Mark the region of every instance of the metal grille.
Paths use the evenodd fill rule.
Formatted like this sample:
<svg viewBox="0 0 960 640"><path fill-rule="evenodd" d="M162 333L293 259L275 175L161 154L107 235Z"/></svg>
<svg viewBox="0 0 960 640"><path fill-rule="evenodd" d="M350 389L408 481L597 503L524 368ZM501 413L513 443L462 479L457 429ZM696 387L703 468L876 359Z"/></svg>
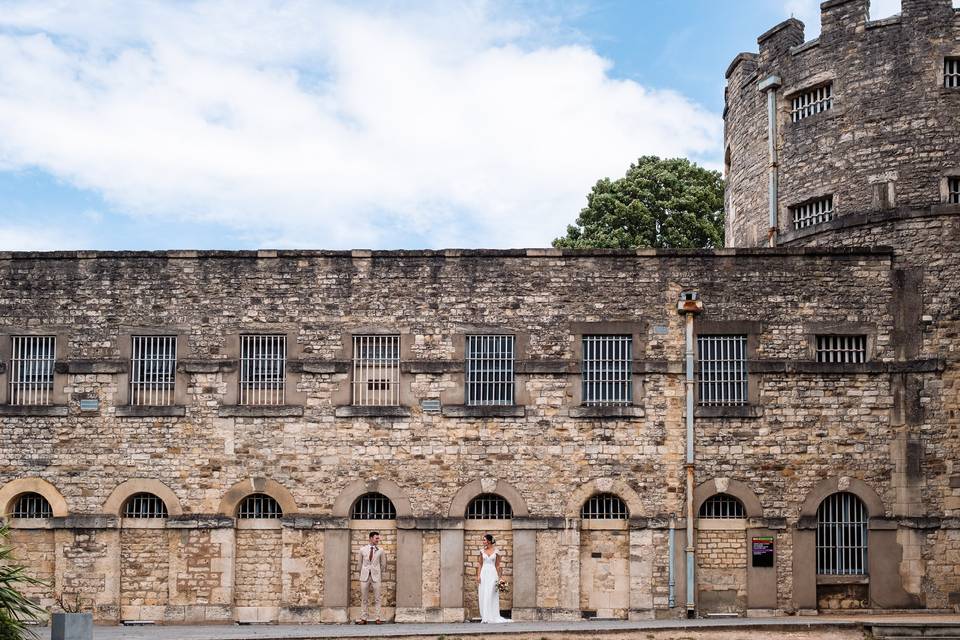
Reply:
<svg viewBox="0 0 960 640"><path fill-rule="evenodd" d="M947 201L951 204L960 204L960 176L948 177L948 196Z"/></svg>
<svg viewBox="0 0 960 640"><path fill-rule="evenodd" d="M468 405L514 405L514 369L515 337L511 335L471 335L466 337L466 396Z"/></svg>
<svg viewBox="0 0 960 640"><path fill-rule="evenodd" d="M960 58L945 58L944 63L944 88L955 88L960 87Z"/></svg>
<svg viewBox="0 0 960 640"><path fill-rule="evenodd" d="M725 493L721 493L710 497L701 506L699 512L699 518L720 519L740 519L745 518L745 511L742 502L738 499Z"/></svg>
<svg viewBox="0 0 960 640"><path fill-rule="evenodd" d="M627 519L629 515L628 509L620 497L609 493L602 493L593 496L586 501L581 509L581 518L586 519Z"/></svg>
<svg viewBox="0 0 960 640"><path fill-rule="evenodd" d="M54 382L55 348L55 336L12 336L12 356L10 364L10 405L48 405L52 403L52 394Z"/></svg>
<svg viewBox="0 0 960 640"><path fill-rule="evenodd" d="M168 514L165 504L158 496L148 493L137 493L130 497L124 505L123 513L123 517L128 518L166 518Z"/></svg>
<svg viewBox="0 0 960 640"><path fill-rule="evenodd" d="M816 361L827 363L862 363L866 361L866 335L817 335L816 340Z"/></svg>
<svg viewBox="0 0 960 640"><path fill-rule="evenodd" d="M173 404L175 381L177 341L176 336L133 336L130 377L130 404L156 406Z"/></svg>
<svg viewBox="0 0 960 640"><path fill-rule="evenodd" d="M746 405L748 386L746 364L746 351L747 335L699 335L698 340L699 362L698 382L699 404L706 406Z"/></svg>
<svg viewBox="0 0 960 640"><path fill-rule="evenodd" d="M832 195L791 207L794 229L800 229L812 226L826 222L830 220L834 217L833 203Z"/></svg>
<svg viewBox="0 0 960 640"><path fill-rule="evenodd" d="M865 575L867 566L868 515L864 504L857 496L846 492L829 495L821 504L817 513L816 551L817 557L817 573L835 575Z"/></svg>
<svg viewBox="0 0 960 640"><path fill-rule="evenodd" d="M582 375L582 395L584 404L593 406L628 405L632 403L632 338L628 335L585 335L582 339L583 356Z"/></svg>
<svg viewBox="0 0 960 640"><path fill-rule="evenodd" d="M805 118L822 112L828 110L832 107L832 84L828 84L807 91L793 97L791 114L793 122L797 122Z"/></svg>
<svg viewBox="0 0 960 640"><path fill-rule="evenodd" d="M240 385L239 392L241 405L283 405L285 400L286 335L241 335Z"/></svg>
<svg viewBox="0 0 960 640"><path fill-rule="evenodd" d="M352 512L351 518L355 520L392 520L396 519L396 510L389 498L379 493L367 493L359 498L354 504Z"/></svg>
<svg viewBox="0 0 960 640"><path fill-rule="evenodd" d="M395 406L399 404L400 375L400 335L355 335L353 339L353 404L361 406Z"/></svg>
<svg viewBox="0 0 960 640"><path fill-rule="evenodd" d="M12 515L13 518L53 518L52 508L48 502L42 495L35 493L25 493L18 497L15 503Z"/></svg>
<svg viewBox="0 0 960 640"><path fill-rule="evenodd" d="M467 507L466 516L467 519L512 519L512 509L508 501L501 496L496 494L480 494L471 500Z"/></svg>
<svg viewBox="0 0 960 640"><path fill-rule="evenodd" d="M273 497L260 493L256 493L247 496L242 500L238 508L237 515L237 519L277 519L283 516L282 509L277 501Z"/></svg>

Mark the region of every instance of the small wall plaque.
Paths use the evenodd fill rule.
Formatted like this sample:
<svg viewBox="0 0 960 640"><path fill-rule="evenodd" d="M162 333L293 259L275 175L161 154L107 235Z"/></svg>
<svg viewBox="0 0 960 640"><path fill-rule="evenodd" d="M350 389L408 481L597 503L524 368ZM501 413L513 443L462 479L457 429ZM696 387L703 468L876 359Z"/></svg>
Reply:
<svg viewBox="0 0 960 640"><path fill-rule="evenodd" d="M91 398L89 399L80 399L79 404L81 411L99 411L99 400L96 398Z"/></svg>
<svg viewBox="0 0 960 640"><path fill-rule="evenodd" d="M426 413L439 413L441 409L441 404L439 399L425 399L421 400L421 409Z"/></svg>

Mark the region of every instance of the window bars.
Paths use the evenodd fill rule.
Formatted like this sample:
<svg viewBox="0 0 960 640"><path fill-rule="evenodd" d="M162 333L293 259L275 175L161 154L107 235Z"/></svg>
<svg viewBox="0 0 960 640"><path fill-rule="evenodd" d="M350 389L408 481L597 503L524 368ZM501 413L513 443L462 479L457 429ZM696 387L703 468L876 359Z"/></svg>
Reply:
<svg viewBox="0 0 960 640"><path fill-rule="evenodd" d="M628 335L584 335L582 339L583 360L582 365L582 396L584 405L599 406L628 405L632 403L632 337Z"/></svg>
<svg viewBox="0 0 960 640"><path fill-rule="evenodd" d="M12 336L12 346L9 377L10 391L10 405L52 405L52 394L54 386L54 373L56 341L55 336Z"/></svg>
<svg viewBox="0 0 960 640"><path fill-rule="evenodd" d="M130 405L164 406L173 404L174 396L177 349L176 336L132 336L132 343L130 378Z"/></svg>
<svg viewBox="0 0 960 640"><path fill-rule="evenodd" d="M862 363L866 361L866 353L867 341L865 335L817 335L816 340L816 361L824 363Z"/></svg>
<svg viewBox="0 0 960 640"><path fill-rule="evenodd" d="M496 494L480 494L472 499L467 507L465 519L512 519L512 509L508 501L501 496Z"/></svg>
<svg viewBox="0 0 960 640"><path fill-rule="evenodd" d="M791 207L794 229L797 230L816 225L829 221L834 218L833 199L831 195Z"/></svg>
<svg viewBox="0 0 960 640"><path fill-rule="evenodd" d="M581 509L581 519L627 519L629 515L628 509L620 497L610 493L601 493L593 496L584 503Z"/></svg>
<svg viewBox="0 0 960 640"><path fill-rule="evenodd" d="M514 373L515 339L514 335L467 335L466 340L466 400L468 405L514 405Z"/></svg>
<svg viewBox="0 0 960 640"><path fill-rule="evenodd" d="M950 176L947 181L948 187L947 202L950 204L960 204L960 176Z"/></svg>
<svg viewBox="0 0 960 640"><path fill-rule="evenodd" d="M722 406L743 405L747 403L748 384L746 363L747 335L700 335L697 339L699 358L698 385L699 404L703 406Z"/></svg>
<svg viewBox="0 0 960 640"><path fill-rule="evenodd" d="M741 501L734 497L724 493L720 493L710 497L701 505L698 517L702 518L717 519L741 519L745 518L745 510Z"/></svg>
<svg viewBox="0 0 960 640"><path fill-rule="evenodd" d="M832 83L808 90L793 97L792 102L791 116L794 123L804 119L832 108Z"/></svg>
<svg viewBox="0 0 960 640"><path fill-rule="evenodd" d="M36 493L25 493L18 497L11 515L12 518L52 518L53 516L51 505L44 497Z"/></svg>
<svg viewBox="0 0 960 640"><path fill-rule="evenodd" d="M126 501L123 511L123 517L143 519L152 518L166 518L168 515L167 509L162 499L155 495L150 493L137 493L132 496Z"/></svg>
<svg viewBox="0 0 960 640"><path fill-rule="evenodd" d="M846 491L829 495L820 505L817 512L816 555L817 574L826 575L865 575L867 571L867 552L868 516L864 503L856 496Z"/></svg>
<svg viewBox="0 0 960 640"><path fill-rule="evenodd" d="M239 401L240 405L284 405L285 394L286 335L241 335L241 347Z"/></svg>
<svg viewBox="0 0 960 640"><path fill-rule="evenodd" d="M246 496L241 502L237 511L237 519L280 519L283 515L282 509L277 500L270 496L260 493L257 493Z"/></svg>
<svg viewBox="0 0 960 640"><path fill-rule="evenodd" d="M956 88L960 87L960 58L944 58L944 88Z"/></svg>
<svg viewBox="0 0 960 640"><path fill-rule="evenodd" d="M353 375L352 388L353 404L360 406L399 406L400 372L400 335L354 335L353 340Z"/></svg>
<svg viewBox="0 0 960 640"><path fill-rule="evenodd" d="M396 510L390 499L382 494L378 493L367 493L360 497L354 504L352 511L351 518L355 520L396 520Z"/></svg>

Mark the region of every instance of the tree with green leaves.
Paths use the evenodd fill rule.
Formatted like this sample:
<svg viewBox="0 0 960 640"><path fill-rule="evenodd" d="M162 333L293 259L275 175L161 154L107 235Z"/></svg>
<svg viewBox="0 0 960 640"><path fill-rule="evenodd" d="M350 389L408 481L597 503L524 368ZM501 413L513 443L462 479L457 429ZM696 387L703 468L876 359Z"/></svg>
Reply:
<svg viewBox="0 0 960 640"><path fill-rule="evenodd" d="M45 610L22 594L20 588L26 585L40 585L49 586L46 582L28 575L26 568L14 558L13 548L9 543L9 529L4 525L0 530L0 640L20 640L25 637L26 631L25 622L41 620L45 615Z"/></svg>
<svg viewBox="0 0 960 640"><path fill-rule="evenodd" d="M716 248L724 245L723 180L719 172L705 169L684 158L662 159L655 156L644 156L631 166L623 178L612 180L605 178L598 181L587 197L587 205L580 213L574 225L568 225L566 236L555 239L552 246L561 248Z"/></svg>

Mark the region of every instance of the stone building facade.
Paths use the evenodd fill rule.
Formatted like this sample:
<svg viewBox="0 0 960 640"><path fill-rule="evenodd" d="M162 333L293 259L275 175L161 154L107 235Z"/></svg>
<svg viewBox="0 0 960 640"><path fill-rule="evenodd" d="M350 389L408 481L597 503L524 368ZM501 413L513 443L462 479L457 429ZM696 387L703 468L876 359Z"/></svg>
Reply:
<svg viewBox="0 0 960 640"><path fill-rule="evenodd" d="M387 553L385 617L398 620L460 620L477 616L475 576L481 534L496 535L509 588L500 605L516 619L790 613L852 608L951 608L960 603L960 490L957 362L960 352L959 206L948 203L952 132L935 126L957 116L956 93L937 90L911 104L927 110L911 121L901 100L890 111L870 111L862 128L848 122L895 77L902 47L947 67L958 23L949 2L905 2L901 18L869 24L863 1L825 2L821 41L803 44L800 24L791 20L760 38L761 53L738 55L728 77L728 249L710 251L636 250L133 252L0 253L0 504L23 560L52 586L31 593L47 606L55 593L86 601L101 621L214 622L344 622L360 612L355 553L374 529ZM779 131L778 214L828 189L836 207L806 227L768 232L766 96L757 89L772 74ZM791 83L803 94L814 74L834 81L835 106L792 122ZM869 92L845 60L860 54L885 73ZM902 86L920 87L923 79L903 70ZM889 64L877 53L892 46Z"/></svg>

